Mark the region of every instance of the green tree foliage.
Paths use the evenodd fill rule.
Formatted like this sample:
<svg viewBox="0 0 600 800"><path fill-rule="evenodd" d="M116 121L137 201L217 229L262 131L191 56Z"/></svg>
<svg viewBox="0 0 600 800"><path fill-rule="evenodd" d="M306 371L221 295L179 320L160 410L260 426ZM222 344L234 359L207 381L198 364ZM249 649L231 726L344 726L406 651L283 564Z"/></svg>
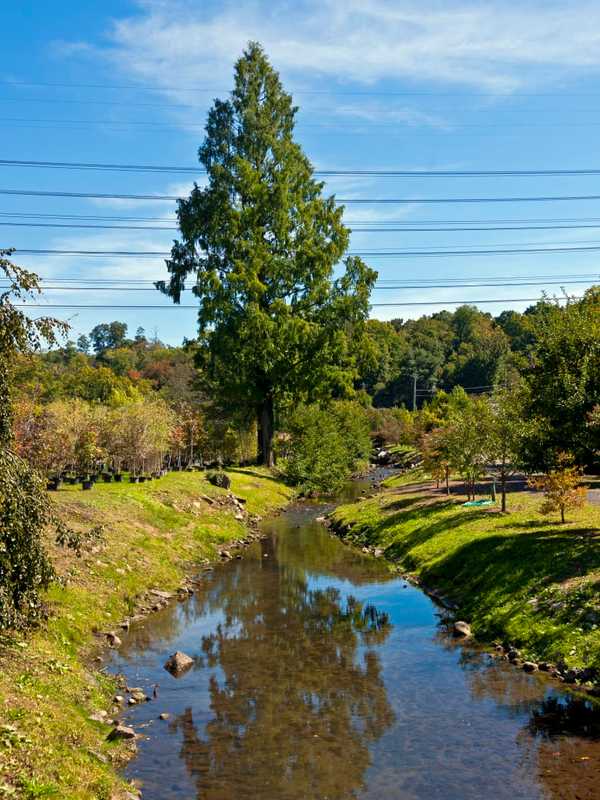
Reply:
<svg viewBox="0 0 600 800"><path fill-rule="evenodd" d="M171 276L167 285L162 281L157 286L178 302L188 275L195 275L193 290L199 300L199 360L218 400L256 417L262 461L273 463L274 410L288 398L311 400L350 390L354 374L349 338L359 338L376 274L356 258L347 258L341 276L333 281L333 271L348 247L349 233L333 197L322 197L323 184L314 180L311 164L293 138L296 110L259 45L252 42L235 66L235 84L229 100L216 100L208 116L207 135L198 155L208 174L207 188L194 187L188 199L179 201L178 216L182 239L175 243L167 265Z"/></svg>
<svg viewBox="0 0 600 800"><path fill-rule="evenodd" d="M474 499L476 482L483 476L488 457L488 443L492 420L490 406L485 397L463 397L455 390L448 420L443 429L442 444L444 453L450 466L463 478L468 496Z"/></svg>
<svg viewBox="0 0 600 800"><path fill-rule="evenodd" d="M598 437L590 434L588 423L589 415L600 400L600 289L596 287L587 291L583 299L579 301L570 300L563 306L547 300L538 311L532 321L535 338L532 354L532 367L525 373L529 388L529 401L526 411L527 416L538 421L537 428L527 442L529 466L543 469L553 465L557 453L566 449L572 452L580 465L592 466L596 457Z"/></svg>
<svg viewBox="0 0 600 800"><path fill-rule="evenodd" d="M525 418L524 412L526 396L525 388L519 384L511 386L498 386L488 401L491 417L484 417L489 423L487 433L487 455L499 478L501 490L501 510L506 513L507 481L521 466L524 441L531 426Z"/></svg>
<svg viewBox="0 0 600 800"><path fill-rule="evenodd" d="M91 343L89 338L84 335L80 335L77 340L77 349L82 353L86 355L89 353L91 347Z"/></svg>
<svg viewBox="0 0 600 800"><path fill-rule="evenodd" d="M15 453L12 432L11 369L17 354L39 348L44 340L52 343L55 339L56 331L66 327L49 318L29 319L13 302L28 300L39 292L38 280L35 275L16 266L9 261L10 251L0 251L0 270L9 287L0 294L0 627L16 627L32 622L40 613L39 590L47 585L53 573L42 544L43 531L52 518L52 509L45 492L42 479Z"/></svg>
<svg viewBox="0 0 600 800"><path fill-rule="evenodd" d="M371 450L368 418L364 409L356 403L346 402L331 403L327 408L316 404L299 406L290 417L286 427L289 432L281 446L283 457L281 467L288 480L299 487L304 494L332 494L339 490L357 467L367 459Z"/></svg>
<svg viewBox="0 0 600 800"><path fill-rule="evenodd" d="M127 326L124 322L114 321L110 323L102 323L94 327L90 333L90 339L96 355L101 356L106 350L120 347L126 342Z"/></svg>

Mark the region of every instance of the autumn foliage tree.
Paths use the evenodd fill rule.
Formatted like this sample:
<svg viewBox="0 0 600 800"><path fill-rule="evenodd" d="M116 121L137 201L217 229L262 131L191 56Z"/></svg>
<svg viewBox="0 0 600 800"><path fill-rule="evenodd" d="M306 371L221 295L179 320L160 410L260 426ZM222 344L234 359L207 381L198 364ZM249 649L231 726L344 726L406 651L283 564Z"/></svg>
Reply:
<svg viewBox="0 0 600 800"><path fill-rule="evenodd" d="M582 507L585 503L587 493L585 487L581 486L582 469L574 465L572 455L562 451L557 458L557 464L555 468L551 469L541 478L534 478L530 480L530 485L537 490L543 491L545 499L539 511L544 514L560 512L561 523L565 524L565 511Z"/></svg>

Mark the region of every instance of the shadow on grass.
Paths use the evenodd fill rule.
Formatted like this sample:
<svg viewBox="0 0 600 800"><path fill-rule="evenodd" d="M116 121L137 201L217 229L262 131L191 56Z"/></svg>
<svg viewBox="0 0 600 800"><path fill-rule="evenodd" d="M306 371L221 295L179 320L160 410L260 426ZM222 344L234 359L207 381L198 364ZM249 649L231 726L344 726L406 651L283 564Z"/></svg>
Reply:
<svg viewBox="0 0 600 800"><path fill-rule="evenodd" d="M513 613L519 597L532 597L545 586L590 574L600 569L600 547L590 546L589 539L574 537L572 530L517 534L511 535L498 535L476 538L437 560L432 566L423 570L423 578L427 581L434 581L460 596L466 611L485 612L484 606L499 608L506 603L508 619Z"/></svg>
<svg viewBox="0 0 600 800"><path fill-rule="evenodd" d="M418 507L408 512L403 512L388 518L377 526L378 532L384 533L387 529L395 527L399 524L417 519L424 523L407 535L403 537L401 541L395 541L386 548L386 557L400 559L414 548L436 537L474 521L484 518L486 514L485 510L476 509L465 511L458 509L456 503L449 501ZM441 510L457 509L456 513L446 516L434 522L427 522L430 517L438 515Z"/></svg>
<svg viewBox="0 0 600 800"><path fill-rule="evenodd" d="M415 496L409 496L401 499L395 500L387 504L383 503L381 505L382 510L394 512L401 511L422 502L422 498Z"/></svg>
<svg viewBox="0 0 600 800"><path fill-rule="evenodd" d="M275 483L281 484L282 480L272 475L251 469L231 467L228 467L224 470L229 473L236 473L244 476L255 477L262 480L271 481Z"/></svg>

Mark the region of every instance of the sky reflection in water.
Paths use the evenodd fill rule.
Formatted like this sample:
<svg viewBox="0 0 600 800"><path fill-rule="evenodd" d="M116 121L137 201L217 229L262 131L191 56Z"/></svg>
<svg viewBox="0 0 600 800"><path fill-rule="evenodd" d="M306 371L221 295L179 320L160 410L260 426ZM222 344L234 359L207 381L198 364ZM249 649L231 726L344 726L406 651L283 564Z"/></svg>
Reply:
<svg viewBox="0 0 600 800"><path fill-rule="evenodd" d="M426 596L389 573L385 566L346 548L313 521L317 507L298 507L264 524L270 538L246 551L244 559L216 567L189 602L170 606L130 632L111 666L125 673L129 684L147 687L159 683L159 699L127 711L127 720L148 737L139 742L139 755L128 767L127 776L141 781L144 800L376 800L462 800L479 798L593 800L600 797L600 722L587 705L557 692L540 676L526 675L478 651L459 646L438 629L434 606ZM176 648L196 657L196 667L180 679L173 679L161 666ZM163 710L171 715L169 722L156 719Z"/></svg>

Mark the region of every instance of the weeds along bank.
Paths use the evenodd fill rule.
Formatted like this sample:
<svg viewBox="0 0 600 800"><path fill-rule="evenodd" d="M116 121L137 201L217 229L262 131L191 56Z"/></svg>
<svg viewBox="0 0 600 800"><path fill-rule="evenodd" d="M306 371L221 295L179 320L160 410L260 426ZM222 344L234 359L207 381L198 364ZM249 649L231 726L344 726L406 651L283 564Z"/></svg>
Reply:
<svg viewBox="0 0 600 800"><path fill-rule="evenodd" d="M502 514L495 508L463 507L464 497L448 496L432 491L430 482L411 483L406 476L390 481L383 494L335 509L330 520L333 529L349 544L379 548L385 558L397 564L401 570L457 604L456 618L468 621L477 639L519 649L519 661L546 662L558 666L569 683L600 682L600 506L589 505L569 512L567 524L561 525L559 516L541 518L538 511L544 499L538 494L523 492L510 494L510 513Z"/></svg>
<svg viewBox="0 0 600 800"><path fill-rule="evenodd" d="M242 502L235 502L228 491L210 485L202 472L176 472L146 484L99 484L89 493L73 485L52 493L61 515L74 529L87 530L103 526L98 538L83 541L81 555L47 542L58 577L44 597L49 619L27 636L3 638L0 654L0 798L27 798L50 797L78 800L109 800L127 797L131 789L120 779L117 770L130 753L130 744L106 742L109 726L90 718L105 710L110 717L116 688L114 680L100 672L101 661L97 661L108 643L107 633L123 634L119 625L142 609L148 609L162 600L149 590L175 591L200 562L218 557L219 544L245 538L252 520L286 504L292 492L261 468L230 470L231 492Z"/></svg>

